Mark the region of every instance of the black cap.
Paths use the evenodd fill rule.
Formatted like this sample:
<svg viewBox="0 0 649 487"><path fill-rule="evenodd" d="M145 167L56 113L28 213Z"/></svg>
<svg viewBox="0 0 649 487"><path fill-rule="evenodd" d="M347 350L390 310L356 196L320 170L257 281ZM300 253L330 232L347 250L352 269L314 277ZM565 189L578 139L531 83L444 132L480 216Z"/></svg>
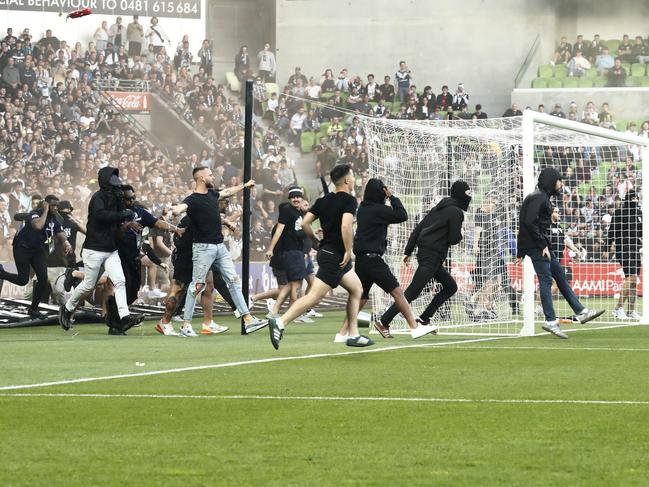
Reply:
<svg viewBox="0 0 649 487"><path fill-rule="evenodd" d="M70 201L66 200L64 200L59 202L59 209L62 210L68 209L72 211L74 210L73 206L72 206Z"/></svg>

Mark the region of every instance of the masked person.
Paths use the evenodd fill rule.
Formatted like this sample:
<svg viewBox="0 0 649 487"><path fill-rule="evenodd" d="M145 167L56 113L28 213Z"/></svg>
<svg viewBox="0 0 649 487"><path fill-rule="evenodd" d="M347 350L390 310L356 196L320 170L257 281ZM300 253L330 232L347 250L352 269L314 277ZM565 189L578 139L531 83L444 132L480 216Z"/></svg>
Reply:
<svg viewBox="0 0 649 487"><path fill-rule="evenodd" d="M538 178L538 189L527 196L521 205L519 217L519 229L517 239L517 258L522 258L527 255L531 258L539 283L539 290L546 323L541 328L563 339L569 338L560 328L555 312L552 297L552 280L555 280L561 293L577 316L577 320L582 324L595 319L605 311L590 310L583 306L572 289L557 256L552 251L549 236L549 230L551 223L552 210L551 197L561 194L563 186L562 176L556 169L549 167L541 171Z"/></svg>
<svg viewBox="0 0 649 487"><path fill-rule="evenodd" d="M53 252L55 247L55 239L61 243L66 254L70 254L72 249L60 224L57 209L59 201L55 195L48 195L38 208L27 214L26 222L14 238L13 245L13 255L18 274L8 273L0 264L0 279L8 281L20 286L24 286L29 282L30 267L34 270L37 279L32 292L32 301L28 311L29 316L34 319L42 319L47 317L38 311L38 305L45 296L48 284L47 267L47 257L49 252Z"/></svg>
<svg viewBox="0 0 649 487"><path fill-rule="evenodd" d="M404 293L406 300L410 303L418 297L429 282L434 278L443 288L435 294L434 298L417 320L418 324L428 326L431 318L440 307L457 292L457 284L448 270L444 268L443 264L447 257L449 246L458 244L462 239L462 224L472 198L471 188L465 181L458 180L453 183L451 187L450 197L443 198L421 221L412 232L405 248L403 260L407 265L416 246L418 248L417 257L418 267L409 286ZM398 313L399 309L395 302L382 316L380 322L382 326L387 327Z"/></svg>
<svg viewBox="0 0 649 487"><path fill-rule="evenodd" d="M84 279L74 290L71 296L65 304L61 306L59 313L59 322L64 330L69 330L72 326L72 317L82 298L92 292L100 276L100 272L103 266L115 289L115 297L118 310L119 318L116 328L124 332L142 321L144 317L137 315L131 315L128 309L125 278L117 249L116 240L119 225L126 220L131 220L136 216L132 210L124 208L122 203L123 193L121 189L122 183L119 177L119 169L108 166L99 170L98 175L99 190L92 195L88 208L87 233L83 248L82 257L84 265Z"/></svg>

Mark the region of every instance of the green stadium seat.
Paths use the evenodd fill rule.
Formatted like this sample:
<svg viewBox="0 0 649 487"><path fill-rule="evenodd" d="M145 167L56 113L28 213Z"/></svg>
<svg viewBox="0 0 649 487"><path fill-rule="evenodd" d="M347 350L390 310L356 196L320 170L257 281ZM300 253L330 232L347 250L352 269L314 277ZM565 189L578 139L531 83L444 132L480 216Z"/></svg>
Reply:
<svg viewBox="0 0 649 487"><path fill-rule="evenodd" d="M594 80L591 78L586 77L583 77L579 78L578 83L579 88L592 88L594 85Z"/></svg>
<svg viewBox="0 0 649 487"><path fill-rule="evenodd" d="M300 137L301 153L308 153L312 152L315 144L315 140L316 134L313 132L303 132Z"/></svg>
<svg viewBox="0 0 649 487"><path fill-rule="evenodd" d="M239 92L241 89L241 84L234 72L226 72L226 82L230 90L231 91L235 92Z"/></svg>
<svg viewBox="0 0 649 487"><path fill-rule="evenodd" d="M626 86L629 87L638 87L642 86L642 81L643 77L631 76L630 76L626 78Z"/></svg>
<svg viewBox="0 0 649 487"><path fill-rule="evenodd" d="M597 87L606 87L608 82L609 81L605 78L603 77L599 77L594 79L594 86Z"/></svg>
<svg viewBox="0 0 649 487"><path fill-rule="evenodd" d="M370 101L369 104L372 108L373 110L378 104L378 102Z"/></svg>
<svg viewBox="0 0 649 487"><path fill-rule="evenodd" d="M563 88L578 88L579 86L579 79L574 77L567 77L562 80L563 84L562 83Z"/></svg>
<svg viewBox="0 0 649 487"><path fill-rule="evenodd" d="M564 64L559 64L555 66L554 71L554 77L562 79L568 76L568 67Z"/></svg>
<svg viewBox="0 0 649 487"><path fill-rule="evenodd" d="M617 130L622 132L626 131L629 121L624 119L619 120L615 121L615 123Z"/></svg>
<svg viewBox="0 0 649 487"><path fill-rule="evenodd" d="M554 68L551 64L547 64L545 65L540 65L538 69L538 77L541 78L549 78L553 77Z"/></svg>
<svg viewBox="0 0 649 487"><path fill-rule="evenodd" d="M622 66L625 70L628 76L631 72L631 64L629 63L622 63Z"/></svg>
<svg viewBox="0 0 649 487"><path fill-rule="evenodd" d="M269 98L272 93L277 93L278 97L281 93L281 91L278 84L274 83L265 83L266 88Z"/></svg>
<svg viewBox="0 0 649 487"><path fill-rule="evenodd" d="M610 53L612 56L616 56L618 48L621 42L620 40L616 39L612 39L607 41L606 40L605 44L609 49Z"/></svg>
<svg viewBox="0 0 649 487"><path fill-rule="evenodd" d="M333 98L334 94L335 93L322 93L320 97L321 99L322 100L326 102L327 101L332 98Z"/></svg>
<svg viewBox="0 0 649 487"><path fill-rule="evenodd" d="M599 76L597 69L598 68L593 67L588 70L587 71L585 75L588 78L593 79Z"/></svg>
<svg viewBox="0 0 649 487"><path fill-rule="evenodd" d="M631 76L639 76L637 77L645 76L646 72L646 68L645 64L641 63L635 63L631 65L631 73L630 71Z"/></svg>
<svg viewBox="0 0 649 487"><path fill-rule="evenodd" d="M649 76L643 76L641 79L641 86L644 87L649 87Z"/></svg>
<svg viewBox="0 0 649 487"><path fill-rule="evenodd" d="M547 87L550 88L561 88L563 87L561 79L551 78L547 80Z"/></svg>
<svg viewBox="0 0 649 487"><path fill-rule="evenodd" d="M395 99L395 100L392 105L392 109L391 112L394 113L398 113L400 109L401 103L401 102Z"/></svg>
<svg viewBox="0 0 649 487"><path fill-rule="evenodd" d="M320 132L326 134L331 125L331 122L322 122L320 125Z"/></svg>
<svg viewBox="0 0 649 487"><path fill-rule="evenodd" d="M534 88L547 88L548 86L548 79L546 78L536 78L532 80L531 87Z"/></svg>

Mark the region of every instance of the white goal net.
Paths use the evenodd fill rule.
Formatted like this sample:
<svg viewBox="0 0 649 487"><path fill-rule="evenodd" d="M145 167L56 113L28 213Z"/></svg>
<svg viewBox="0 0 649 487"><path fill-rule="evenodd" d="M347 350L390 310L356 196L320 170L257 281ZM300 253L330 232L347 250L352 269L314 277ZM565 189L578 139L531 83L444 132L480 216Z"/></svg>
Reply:
<svg viewBox="0 0 649 487"><path fill-rule="evenodd" d="M368 144L371 177L380 177L394 194L401 198L409 214L407 223L389 226L388 248L384 258L405 290L417 267L416 254L408 265L403 263L403 252L410 233L423 216L442 198L449 195L451 183L460 178L468 182L473 191L473 200L465 217L462 243L451 248L445 265L457 282L458 291L432 318L442 333L500 335L533 334L535 322L544 320L537 291L532 294L532 286L538 288L531 266L516 261L516 238L520 205L525 195L534 190L539 171L544 167L557 167L565 177L565 193L552 198L560 220L553 227L557 256L567 273L570 285L584 306L607 310L598 323L615 323L631 319L631 297L627 297L624 304L626 319L619 313L615 314L619 297L634 279L634 295L641 295L640 244L611 246L609 233L615 210L626 211L625 196L631 190L642 200L642 160L646 150L641 139L604 129L558 120L571 129L548 125L546 116L529 112L525 124L522 117L460 121L415 121L363 118L362 123ZM424 311L440 285L433 280L411 305L416 316ZM372 298L374 312L379 315L392 303L393 298L374 286ZM553 288L556 315L568 323L575 314ZM405 321L399 314L390 327L395 332L408 329ZM627 267L638 265L638 278L628 280L621 263ZM633 299L634 318L642 313L642 299Z"/></svg>

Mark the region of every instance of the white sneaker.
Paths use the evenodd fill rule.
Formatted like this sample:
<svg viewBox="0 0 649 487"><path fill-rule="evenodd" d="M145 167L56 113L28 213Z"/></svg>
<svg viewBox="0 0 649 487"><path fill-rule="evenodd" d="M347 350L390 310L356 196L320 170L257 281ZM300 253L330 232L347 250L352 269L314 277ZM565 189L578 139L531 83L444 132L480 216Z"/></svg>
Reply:
<svg viewBox="0 0 649 487"><path fill-rule="evenodd" d="M315 321L307 316L309 315L307 314L306 313L294 320L294 322L299 323L305 323L310 324L315 323Z"/></svg>
<svg viewBox="0 0 649 487"><path fill-rule="evenodd" d="M612 312L613 316L618 319L621 320L625 320L629 319L623 308L619 307L621 308L615 308Z"/></svg>
<svg viewBox="0 0 649 487"><path fill-rule="evenodd" d="M311 318L322 318L323 316L323 314L317 312L313 309L311 309L307 311L306 316L310 317Z"/></svg>
<svg viewBox="0 0 649 487"><path fill-rule="evenodd" d="M347 343L347 341L350 337L347 335L342 335L339 333L335 334L334 343Z"/></svg>
<svg viewBox="0 0 649 487"><path fill-rule="evenodd" d="M177 315L172 317L171 321L175 323L180 323L180 324L184 323L184 319L182 315Z"/></svg>
<svg viewBox="0 0 649 487"><path fill-rule="evenodd" d="M192 323L186 322L180 327L178 334L179 336L184 337L196 337L198 336L193 329L193 328L191 324Z"/></svg>
<svg viewBox="0 0 649 487"><path fill-rule="evenodd" d="M276 302L277 301L271 298L267 298L269 299L266 299L266 305L269 312L272 312L273 309Z"/></svg>
<svg viewBox="0 0 649 487"><path fill-rule="evenodd" d="M155 288L155 289L150 290L147 295L147 297L152 298L159 299L163 298L167 296L167 293L164 292L159 289Z"/></svg>
<svg viewBox="0 0 649 487"><path fill-rule="evenodd" d="M229 327L216 324L213 320L209 324L203 323L202 326L201 334L207 335L212 334L218 334L226 332L229 328Z"/></svg>
<svg viewBox="0 0 649 487"><path fill-rule="evenodd" d="M411 329L410 332L412 338L417 339L422 337L428 334L436 334L438 330L438 327L431 325L418 325L415 329Z"/></svg>
<svg viewBox="0 0 649 487"><path fill-rule="evenodd" d="M542 329L562 339L566 339L569 337L565 333L561 331L561 330L557 320L550 322L546 322L542 327Z"/></svg>
<svg viewBox="0 0 649 487"><path fill-rule="evenodd" d="M155 329L160 333L166 336L176 336L179 334L175 332L173 325L170 323L162 323L161 321L156 324Z"/></svg>
<svg viewBox="0 0 649 487"><path fill-rule="evenodd" d="M634 310L630 312L627 315L629 319L635 320L639 320L641 319L641 315L636 311Z"/></svg>

